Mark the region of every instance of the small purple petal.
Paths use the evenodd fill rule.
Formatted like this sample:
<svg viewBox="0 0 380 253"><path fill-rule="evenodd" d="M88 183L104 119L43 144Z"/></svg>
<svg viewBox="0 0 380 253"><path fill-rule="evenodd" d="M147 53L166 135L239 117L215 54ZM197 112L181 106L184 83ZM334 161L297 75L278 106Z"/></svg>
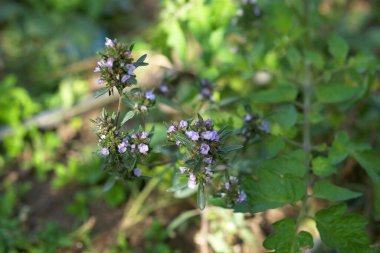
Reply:
<svg viewBox="0 0 380 253"><path fill-rule="evenodd" d="M175 131L175 127L172 125L168 128L167 133L171 133Z"/></svg>
<svg viewBox="0 0 380 253"><path fill-rule="evenodd" d="M107 38L106 39L105 46L113 47L115 45L113 41L111 39Z"/></svg>
<svg viewBox="0 0 380 253"><path fill-rule="evenodd" d="M100 152L101 152L102 155L107 156L109 155L109 151L108 148L102 148Z"/></svg>
<svg viewBox="0 0 380 253"><path fill-rule="evenodd" d="M123 83L125 83L130 77L130 75L123 75L121 81Z"/></svg>
<svg viewBox="0 0 380 253"><path fill-rule="evenodd" d="M207 155L210 149L209 145L205 143L202 143L200 147L200 153L204 155Z"/></svg>
<svg viewBox="0 0 380 253"><path fill-rule="evenodd" d="M154 91L148 91L145 93L145 97L149 100L155 100L156 97L154 93L152 92Z"/></svg>
<svg viewBox="0 0 380 253"><path fill-rule="evenodd" d="M197 141L199 138L199 134L197 132L193 131L186 131L186 133L187 137L193 140L193 141Z"/></svg>
<svg viewBox="0 0 380 253"><path fill-rule="evenodd" d="M185 172L187 168L185 167L179 167L179 171L180 169L181 173L185 173Z"/></svg>
<svg viewBox="0 0 380 253"><path fill-rule="evenodd" d="M181 128L185 128L189 125L188 124L186 121L182 120L181 120L179 124L179 127Z"/></svg>
<svg viewBox="0 0 380 253"><path fill-rule="evenodd" d="M141 175L141 169L139 168L135 168L133 171L133 172L136 177L140 177Z"/></svg>
<svg viewBox="0 0 380 253"><path fill-rule="evenodd" d="M146 153L150 150L149 149L148 145L142 143L138 145L139 152L143 154L148 154Z"/></svg>

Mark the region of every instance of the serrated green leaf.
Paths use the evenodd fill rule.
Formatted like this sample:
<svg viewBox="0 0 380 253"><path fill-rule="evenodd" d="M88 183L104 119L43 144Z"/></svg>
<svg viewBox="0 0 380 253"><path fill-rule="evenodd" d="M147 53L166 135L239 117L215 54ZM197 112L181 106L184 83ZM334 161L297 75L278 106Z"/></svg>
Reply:
<svg viewBox="0 0 380 253"><path fill-rule="evenodd" d="M277 157L261 161L258 165L259 168L268 169L282 175L287 174L302 177L306 174L306 153L302 150L293 150L285 152Z"/></svg>
<svg viewBox="0 0 380 253"><path fill-rule="evenodd" d="M287 204L294 203L304 197L305 193L305 183L302 178L286 174L285 176L265 169L259 169L257 175L258 179L245 179L242 184L242 187L248 196L248 200L241 205L235 206L235 211L242 212L259 212L283 206Z"/></svg>
<svg viewBox="0 0 380 253"><path fill-rule="evenodd" d="M197 198L197 203L200 210L203 210L205 208L206 204L206 199L204 189L203 183L201 181L198 185Z"/></svg>
<svg viewBox="0 0 380 253"><path fill-rule="evenodd" d="M313 242L313 238L309 232L303 231L297 234L297 228L295 220L290 218L286 218L272 224L274 228L275 233L267 237L263 244L266 249L271 250L275 250L272 252L281 253L298 253L302 252L302 249L309 248L313 248L314 243Z"/></svg>
<svg viewBox="0 0 380 253"><path fill-rule="evenodd" d="M351 99L356 96L361 89L360 87L354 87L345 85L337 84L330 84L326 85L321 85L317 86L316 91L316 96L319 102L324 103L337 103L347 101Z"/></svg>
<svg viewBox="0 0 380 253"><path fill-rule="evenodd" d="M322 180L315 183L313 189L313 195L314 197L328 200L333 201L343 201L359 197L363 194L359 192L355 192L345 188L339 187L325 180Z"/></svg>
<svg viewBox="0 0 380 253"><path fill-rule="evenodd" d="M333 166L328 158L320 156L318 156L312 160L312 169L314 174L321 177L326 177L336 172L336 168Z"/></svg>
<svg viewBox="0 0 380 253"><path fill-rule="evenodd" d="M336 132L335 137L331 147L329 151L329 160L332 164L336 164L342 161L348 156L349 152L349 146L351 146L348 134L345 132Z"/></svg>
<svg viewBox="0 0 380 253"><path fill-rule="evenodd" d="M338 63L343 63L345 60L347 56L349 48L347 42L341 37L335 34L328 39L328 46L330 54L337 60L340 62Z"/></svg>
<svg viewBox="0 0 380 253"><path fill-rule="evenodd" d="M371 252L369 245L370 241L364 231L367 221L361 216L357 214L345 214L347 207L342 204L341 205L337 205L318 211L315 215L317 227L323 242L328 246L336 250L340 253L364 253Z"/></svg>
<svg viewBox="0 0 380 253"><path fill-rule="evenodd" d="M251 94L249 98L255 103L276 103L293 101L296 97L298 92L296 87L291 85L282 85L284 86L279 86L271 88L267 90L259 91Z"/></svg>
<svg viewBox="0 0 380 253"><path fill-rule="evenodd" d="M374 183L380 183L380 156L373 151L369 150L365 151L351 151L351 155L354 157L367 173L370 177Z"/></svg>
<svg viewBox="0 0 380 253"><path fill-rule="evenodd" d="M180 183L179 183L166 190L168 192L175 192L179 190L181 190L187 187L187 182L182 182Z"/></svg>
<svg viewBox="0 0 380 253"><path fill-rule="evenodd" d="M243 148L243 146L241 145L229 145L231 146L227 146L220 149L220 152L224 154Z"/></svg>
<svg viewBox="0 0 380 253"><path fill-rule="evenodd" d="M123 119L121 123L121 127L122 126L129 120L133 118L135 114L134 113L133 111L128 111L130 112L127 112Z"/></svg>

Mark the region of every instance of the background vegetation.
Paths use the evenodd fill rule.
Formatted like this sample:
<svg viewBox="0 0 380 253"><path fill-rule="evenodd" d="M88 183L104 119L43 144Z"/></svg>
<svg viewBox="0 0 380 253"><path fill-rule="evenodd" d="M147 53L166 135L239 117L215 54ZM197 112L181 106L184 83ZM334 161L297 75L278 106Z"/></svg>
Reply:
<svg viewBox="0 0 380 253"><path fill-rule="evenodd" d="M314 248L308 252L379 252L375 248L369 249L368 245L376 246L380 238L380 120L379 54L380 50L380 6L376 0L259 1L203 0L124 1L120 0L49 0L3 0L0 4L0 235L0 252L264 252L269 249L278 252L293 252L310 245L308 241L289 233L293 241L284 241L278 234L287 235L287 231L305 230L313 236ZM95 155L97 140L89 120L98 116L101 108L116 109L116 101L104 96L94 101L93 96L98 88L97 77L93 72L97 62L96 52L103 48L105 37L114 38L127 43L136 42L135 53L148 53L149 66L137 73L140 86L154 89L157 95L163 82L169 86L170 97L161 96L155 110L146 120L147 126L155 125L155 137L151 140L154 151L144 168L153 179L123 183L118 181L110 188L108 176L101 169L101 160ZM203 212L199 211L192 191L166 192L176 181L174 165L159 164L171 154L165 147L166 127L164 123L184 117L191 118L199 111L206 117L211 117L218 126L227 124L234 129L242 129L248 104L251 111L270 123L270 134L261 141L247 142L238 159L231 154L233 170L243 178L243 186L249 196L247 204L231 209L221 208L217 199L210 198L208 206ZM313 192L315 198L306 200L300 197L293 180L288 187L276 189L287 177L301 181L305 167L302 151L306 146L309 153L310 178L308 193ZM200 82L204 78L214 82L213 100L199 103ZM316 224L334 224L337 219L339 224L331 229L343 232L332 236L316 228ZM305 93L310 95L307 110L309 143L305 143ZM303 90L305 82L314 84L311 92ZM296 225L283 217L295 218ZM328 210L336 202L345 203ZM306 214L316 214L316 218L308 218ZM236 136L234 142L245 142ZM290 189L285 194L281 189Z"/></svg>

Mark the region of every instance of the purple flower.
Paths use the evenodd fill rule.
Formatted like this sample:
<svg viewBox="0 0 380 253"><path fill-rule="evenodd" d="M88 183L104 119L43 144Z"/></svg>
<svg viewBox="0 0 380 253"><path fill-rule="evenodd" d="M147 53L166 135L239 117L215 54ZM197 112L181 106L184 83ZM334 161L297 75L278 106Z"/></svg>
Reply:
<svg viewBox="0 0 380 253"><path fill-rule="evenodd" d="M213 174L210 167L205 167L205 173L210 176Z"/></svg>
<svg viewBox="0 0 380 253"><path fill-rule="evenodd" d="M129 142L129 137L124 137L122 141L126 144Z"/></svg>
<svg viewBox="0 0 380 253"><path fill-rule="evenodd" d="M210 149L209 145L205 143L202 143L200 147L200 153L204 155L207 155Z"/></svg>
<svg viewBox="0 0 380 253"><path fill-rule="evenodd" d="M237 177L235 176L231 176L230 179L231 181L237 183L238 181Z"/></svg>
<svg viewBox="0 0 380 253"><path fill-rule="evenodd" d="M252 119L252 115L251 114L247 114L244 118L245 123L246 122L248 122Z"/></svg>
<svg viewBox="0 0 380 253"><path fill-rule="evenodd" d="M113 65L114 59L115 58L111 57L107 59L106 66L110 69L112 69Z"/></svg>
<svg viewBox="0 0 380 253"><path fill-rule="evenodd" d="M246 200L247 196L245 192L241 190L239 192L238 198L235 202L236 204L240 204Z"/></svg>
<svg viewBox="0 0 380 253"><path fill-rule="evenodd" d="M140 108L141 111L143 112L147 111L147 107L144 105L143 104Z"/></svg>
<svg viewBox="0 0 380 253"><path fill-rule="evenodd" d="M100 68L101 67L97 66L94 71L95 72L100 72Z"/></svg>
<svg viewBox="0 0 380 253"><path fill-rule="evenodd" d="M146 153L150 150L149 149L148 145L147 145L143 143L142 143L138 145L139 152L143 154L148 154Z"/></svg>
<svg viewBox="0 0 380 253"><path fill-rule="evenodd" d="M168 87L164 84L162 84L159 89L161 89L159 90L163 93L167 93L168 91Z"/></svg>
<svg viewBox="0 0 380 253"><path fill-rule="evenodd" d="M123 146L118 148L119 153L123 154L124 153L125 153L127 148L125 147L127 146Z"/></svg>
<svg viewBox="0 0 380 253"><path fill-rule="evenodd" d="M200 96L204 98L211 97L212 93L210 89L208 88L203 88L200 93Z"/></svg>
<svg viewBox="0 0 380 253"><path fill-rule="evenodd" d="M128 70L128 74L131 75L132 75L134 71L136 68L133 64L127 64L126 66Z"/></svg>
<svg viewBox="0 0 380 253"><path fill-rule="evenodd" d="M133 171L133 172L136 177L140 177L141 175L141 169L139 168L135 168Z"/></svg>
<svg viewBox="0 0 380 253"><path fill-rule="evenodd" d="M104 61L106 60L100 60L102 61L98 61L97 63L100 68L103 67L104 67L108 64Z"/></svg>
<svg viewBox="0 0 380 253"><path fill-rule="evenodd" d="M194 174L190 173L188 183L188 187L191 189L195 189L196 187L196 179Z"/></svg>
<svg viewBox="0 0 380 253"><path fill-rule="evenodd" d="M148 136L149 135L145 132L142 132L140 136L141 139L146 139Z"/></svg>
<svg viewBox="0 0 380 253"><path fill-rule="evenodd" d="M181 120L179 124L179 127L181 128L185 128L189 125L188 124L186 121L182 120Z"/></svg>
<svg viewBox="0 0 380 253"><path fill-rule="evenodd" d="M106 39L105 46L113 47L115 44L111 39L107 38Z"/></svg>
<svg viewBox="0 0 380 253"><path fill-rule="evenodd" d="M185 173L185 172L187 168L185 167L179 167L179 171L180 169L181 173Z"/></svg>
<svg viewBox="0 0 380 253"><path fill-rule="evenodd" d="M200 81L202 85L207 85L207 80L205 79L201 79Z"/></svg>
<svg viewBox="0 0 380 253"><path fill-rule="evenodd" d="M172 125L168 128L167 133L171 133L175 131L175 127Z"/></svg>
<svg viewBox="0 0 380 253"><path fill-rule="evenodd" d="M206 125L211 126L212 124L212 120L211 119L207 119L205 122Z"/></svg>
<svg viewBox="0 0 380 253"><path fill-rule="evenodd" d="M148 91L145 93L145 97L149 100L154 100L156 97L154 93L152 92L154 91Z"/></svg>
<svg viewBox="0 0 380 253"><path fill-rule="evenodd" d="M199 121L195 121L193 124L194 126L198 126L199 125Z"/></svg>
<svg viewBox="0 0 380 253"><path fill-rule="evenodd" d="M227 182L225 184L225 189L228 190L230 189L230 184L231 183Z"/></svg>
<svg viewBox="0 0 380 253"><path fill-rule="evenodd" d="M121 81L123 83L125 83L130 77L130 75L123 75Z"/></svg>
<svg viewBox="0 0 380 253"><path fill-rule="evenodd" d="M203 161L205 163L209 164L213 164L214 161L213 161L212 157L206 157L208 158L204 158Z"/></svg>
<svg viewBox="0 0 380 253"><path fill-rule="evenodd" d="M98 79L97 83L100 85L103 84L104 80L103 82L103 79Z"/></svg>
<svg viewBox="0 0 380 253"><path fill-rule="evenodd" d="M217 132L218 131L213 130L215 131L206 131L201 133L203 134L201 134L203 139L208 140L217 141L219 140L219 136Z"/></svg>
<svg viewBox="0 0 380 253"><path fill-rule="evenodd" d="M137 144L132 144L131 147L131 152L134 153L136 145Z"/></svg>
<svg viewBox="0 0 380 253"><path fill-rule="evenodd" d="M199 134L197 132L193 131L186 131L186 133L187 137L193 140L193 141L197 141L199 138Z"/></svg>
<svg viewBox="0 0 380 253"><path fill-rule="evenodd" d="M269 120L262 120L260 126L259 124L258 129L266 133L267 134L271 133L270 132L270 125L268 121Z"/></svg>
<svg viewBox="0 0 380 253"><path fill-rule="evenodd" d="M133 139L137 139L138 135L137 137L137 134L132 134L131 137Z"/></svg>
<svg viewBox="0 0 380 253"><path fill-rule="evenodd" d="M182 143L178 140L176 142L177 147L178 146Z"/></svg>
<svg viewBox="0 0 380 253"><path fill-rule="evenodd" d="M107 156L109 155L109 151L108 148L102 148L100 152L101 152L102 155Z"/></svg>

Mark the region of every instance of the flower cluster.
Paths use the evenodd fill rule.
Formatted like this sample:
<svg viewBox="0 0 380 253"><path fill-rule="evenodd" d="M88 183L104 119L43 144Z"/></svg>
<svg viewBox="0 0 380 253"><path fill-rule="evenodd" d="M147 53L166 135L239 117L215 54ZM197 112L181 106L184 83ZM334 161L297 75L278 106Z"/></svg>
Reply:
<svg viewBox="0 0 380 253"><path fill-rule="evenodd" d="M199 97L204 100L207 101L211 101L213 100L213 96L214 84L208 80L204 79L201 79L200 81L201 87L200 85Z"/></svg>
<svg viewBox="0 0 380 253"><path fill-rule="evenodd" d="M106 111L103 111L101 116L94 120L95 126L95 131L99 139L98 142L99 148L98 155L105 158L105 167L109 172L116 173L120 173L129 177L141 175L141 169L135 168L137 159L146 156L150 150L150 146L149 146L151 135L143 131L139 131L136 133L125 133L119 130L114 124L116 116L114 113L111 117ZM123 173L126 171L130 173Z"/></svg>
<svg viewBox="0 0 380 253"><path fill-rule="evenodd" d="M211 119L204 120L200 115L198 121L190 122L182 120L179 122L174 123L167 128L168 141L175 142L177 146L182 146L186 147L190 157L186 162L187 167L180 167L181 173L185 174L189 177L188 184L188 188L194 188L198 184L204 184L210 181L213 175L212 166L216 160L220 158L220 148L219 133L215 130Z"/></svg>
<svg viewBox="0 0 380 253"><path fill-rule="evenodd" d="M270 132L270 126L268 120L259 118L259 115L249 113L244 116L244 123L241 129L240 130L240 134L247 140L249 140L259 134L269 134Z"/></svg>
<svg viewBox="0 0 380 253"><path fill-rule="evenodd" d="M222 191L221 196L224 200L227 207L231 207L236 204L240 204L244 202L247 198L246 193L242 190L240 188L238 180L235 176L230 176L229 180L225 183Z"/></svg>
<svg viewBox="0 0 380 253"><path fill-rule="evenodd" d="M150 110L155 105L156 101L156 96L153 92L152 90L144 92L142 90L138 89L133 89L127 94L126 94L129 105L132 107L136 114L137 113L144 113Z"/></svg>
<svg viewBox="0 0 380 253"><path fill-rule="evenodd" d="M123 89L137 83L136 79L136 75L134 73L137 67L148 65L144 62L146 55L144 55L135 62L131 54L133 47L133 45L128 48L125 44L106 38L105 47L106 45L104 52L100 53L101 59L97 64L97 66L94 71L100 73L100 77L97 84L105 84L108 89L110 95L112 94L114 86L118 90L119 94L122 94Z"/></svg>

